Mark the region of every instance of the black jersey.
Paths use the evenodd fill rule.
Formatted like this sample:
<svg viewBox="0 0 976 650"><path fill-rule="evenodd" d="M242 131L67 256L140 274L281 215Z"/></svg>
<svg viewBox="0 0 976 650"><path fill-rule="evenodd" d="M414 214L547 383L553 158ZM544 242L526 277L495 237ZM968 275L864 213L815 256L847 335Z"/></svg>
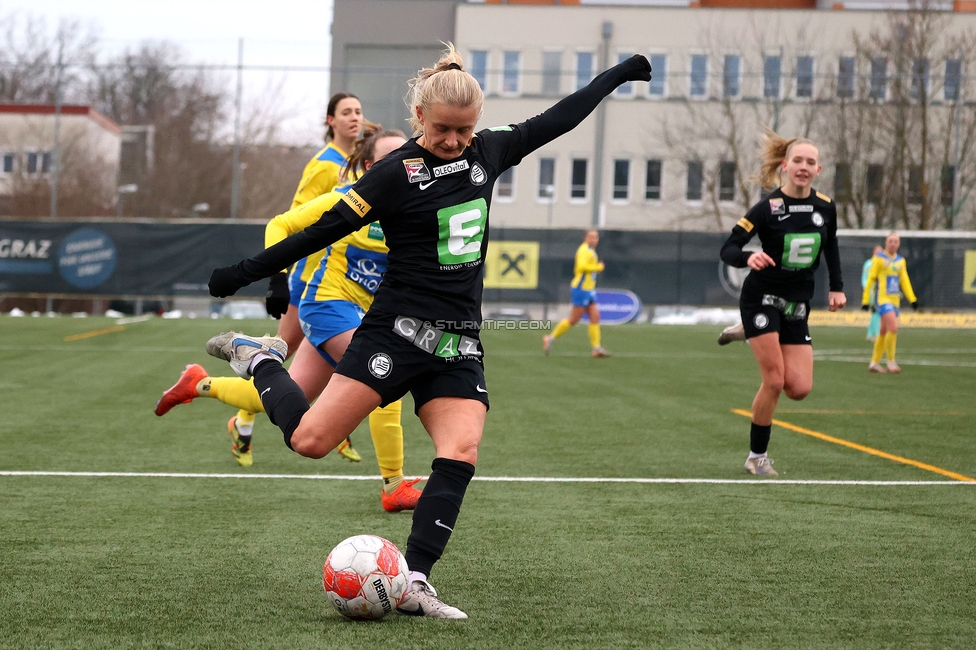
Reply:
<svg viewBox="0 0 976 650"><path fill-rule="evenodd" d="M478 131L461 155L451 160L439 159L412 140L371 167L329 212L307 228L233 267L216 270L210 285L212 295L222 297L251 282L268 276L375 220L380 220L390 250L387 271L369 312L396 314L446 322L440 326L449 329L478 329L481 320L482 270L488 239L488 215L493 185L499 175L526 155L574 128L609 94L625 81L650 80L650 65L644 56L636 55L595 77L587 86L566 97L541 114L517 124Z"/></svg>
<svg viewBox="0 0 976 650"><path fill-rule="evenodd" d="M775 295L790 301L809 301L814 295L814 277L822 251L827 263L830 291L843 291L841 268L836 234L837 222L835 205L828 196L813 190L807 199L797 199L787 196L778 188L762 199L736 225L721 251L721 259L733 267L746 267L751 251L744 251L743 247L758 233L762 249L776 264L758 271L752 270L743 284L743 296L760 293Z"/></svg>
<svg viewBox="0 0 976 650"><path fill-rule="evenodd" d="M380 161L349 191L350 199L336 204L337 211L352 222L364 222L377 213L389 246L388 267L370 310L381 313L401 314L454 323L445 327L456 329L476 329L480 325L483 266L488 239L488 214L494 182L501 173L517 163L531 151L527 136L531 126L522 124L478 131L460 157L448 161L435 156L412 140Z"/></svg>

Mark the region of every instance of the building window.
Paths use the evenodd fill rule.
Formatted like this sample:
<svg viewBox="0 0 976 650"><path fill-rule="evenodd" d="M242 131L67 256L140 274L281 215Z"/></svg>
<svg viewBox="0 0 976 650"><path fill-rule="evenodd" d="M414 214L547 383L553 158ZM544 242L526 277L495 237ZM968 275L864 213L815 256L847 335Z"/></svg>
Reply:
<svg viewBox="0 0 976 650"><path fill-rule="evenodd" d="M928 87L929 67L929 63L927 59L915 59L912 64L911 91L911 97L917 100L923 98L927 95Z"/></svg>
<svg viewBox="0 0 976 650"><path fill-rule="evenodd" d="M812 98L814 86L814 59L810 56L801 56L797 58L796 81L796 98Z"/></svg>
<svg viewBox="0 0 976 650"><path fill-rule="evenodd" d="M51 168L52 156L52 152L46 152L41 155L41 172L45 174L50 173Z"/></svg>
<svg viewBox="0 0 976 650"><path fill-rule="evenodd" d="M923 195L924 173L921 165L910 165L908 172L908 185L906 199L907 204L912 205L921 205L923 202Z"/></svg>
<svg viewBox="0 0 976 650"><path fill-rule="evenodd" d="M740 90L740 70L741 58L737 55L725 55L723 65L723 97L738 97Z"/></svg>
<svg viewBox="0 0 976 650"><path fill-rule="evenodd" d="M542 92L544 95L553 96L560 94L561 76L562 52L543 52L542 87Z"/></svg>
<svg viewBox="0 0 976 650"><path fill-rule="evenodd" d="M883 187L884 171L882 164L870 164L867 169L866 180L866 198L868 204L877 205L881 203Z"/></svg>
<svg viewBox="0 0 976 650"><path fill-rule="evenodd" d="M627 200L629 196L630 164L630 160L623 160L619 159L614 161L613 186L613 200Z"/></svg>
<svg viewBox="0 0 976 650"><path fill-rule="evenodd" d="M950 208L954 207L955 189L955 178L956 174L954 165L947 165L942 167L941 180L941 200L940 202L943 207Z"/></svg>
<svg viewBox="0 0 976 650"><path fill-rule="evenodd" d="M545 202L549 202L554 200L555 192L554 178L555 178L555 158L539 158L539 178L538 191L537 195L539 199Z"/></svg>
<svg viewBox="0 0 976 650"><path fill-rule="evenodd" d="M883 100L886 96L887 80L887 60L884 58L873 58L871 61L870 86L870 97L873 99Z"/></svg>
<svg viewBox="0 0 976 650"><path fill-rule="evenodd" d="M764 88L763 95L767 98L777 98L780 96L781 74L781 56L766 56L764 59L764 70L763 74L764 82Z"/></svg>
<svg viewBox="0 0 976 650"><path fill-rule="evenodd" d="M948 101L957 101L960 97L962 60L958 59L947 59L945 62L944 98Z"/></svg>
<svg viewBox="0 0 976 650"><path fill-rule="evenodd" d="M698 201L702 200L703 171L703 163L700 161L689 161L687 164L687 178L686 199L690 201Z"/></svg>
<svg viewBox="0 0 976 650"><path fill-rule="evenodd" d="M662 160L648 160L646 166L645 199L657 201L661 199Z"/></svg>
<svg viewBox="0 0 976 650"><path fill-rule="evenodd" d="M570 195L572 199L585 199L587 195L587 173L588 161L585 159L573 159L571 173L571 193Z"/></svg>
<svg viewBox="0 0 976 650"><path fill-rule="evenodd" d="M514 167L510 167L499 175L496 182L496 186L497 196L501 199L512 199L514 196Z"/></svg>
<svg viewBox="0 0 976 650"><path fill-rule="evenodd" d="M690 78L689 94L693 97L704 97L707 92L707 66L708 62L707 55L701 54L696 54L691 56Z"/></svg>
<svg viewBox="0 0 976 650"><path fill-rule="evenodd" d="M851 200L852 190L851 165L847 163L839 163L835 165L834 184L834 194L837 201L842 202L847 202Z"/></svg>
<svg viewBox="0 0 976 650"><path fill-rule="evenodd" d="M664 97L666 93L667 63L667 58L665 54L651 54L650 61L652 68L652 78L649 84L649 94L654 97Z"/></svg>
<svg viewBox="0 0 976 650"><path fill-rule="evenodd" d="M11 153L4 153L2 160L2 169L4 173L13 173L14 167L15 155Z"/></svg>
<svg viewBox="0 0 976 650"><path fill-rule="evenodd" d="M590 52L578 52L576 56L576 80L575 89L578 90L589 84L593 77L594 61L594 55Z"/></svg>
<svg viewBox="0 0 976 650"><path fill-rule="evenodd" d="M519 91L520 52L514 51L505 51L503 57L502 92L508 94L517 94Z"/></svg>
<svg viewBox="0 0 976 650"><path fill-rule="evenodd" d="M633 82L628 81L618 86L615 92L616 95L622 97L632 97L635 93L635 87ZM631 54L618 54L618 63L621 63L632 57Z"/></svg>
<svg viewBox="0 0 976 650"><path fill-rule="evenodd" d="M38 169L39 155L40 154L33 152L27 154L27 173L32 174L37 173Z"/></svg>
<svg viewBox="0 0 976 650"><path fill-rule="evenodd" d="M735 162L731 161L724 161L720 163L719 172L719 201L733 201L735 197L735 181L736 169Z"/></svg>
<svg viewBox="0 0 976 650"><path fill-rule="evenodd" d="M470 62L467 68L468 72L476 79L483 92L487 92L488 58L488 51L482 50L475 50L470 52Z"/></svg>
<svg viewBox="0 0 976 650"><path fill-rule="evenodd" d="M854 97L855 91L855 59L852 57L840 57L838 64L837 93L837 98L849 99Z"/></svg>

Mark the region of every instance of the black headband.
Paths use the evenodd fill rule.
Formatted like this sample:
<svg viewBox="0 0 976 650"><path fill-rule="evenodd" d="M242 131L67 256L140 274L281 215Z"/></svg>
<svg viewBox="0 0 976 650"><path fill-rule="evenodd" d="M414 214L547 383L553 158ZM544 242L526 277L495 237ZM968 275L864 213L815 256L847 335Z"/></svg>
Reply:
<svg viewBox="0 0 976 650"><path fill-rule="evenodd" d="M461 66L457 63L456 62L452 62L447 66L446 70L462 70Z"/></svg>

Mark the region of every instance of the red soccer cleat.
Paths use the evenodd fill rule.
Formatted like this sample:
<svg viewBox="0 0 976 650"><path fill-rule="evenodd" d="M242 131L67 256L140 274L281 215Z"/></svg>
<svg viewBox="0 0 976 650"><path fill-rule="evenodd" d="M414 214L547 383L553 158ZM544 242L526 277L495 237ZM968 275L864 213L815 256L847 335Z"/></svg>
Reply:
<svg viewBox="0 0 976 650"><path fill-rule="evenodd" d="M189 403L200 394L195 389L199 381L209 376L204 368L197 364L189 364L185 369L175 384L164 392L162 396L157 402L155 412L156 416L162 416L177 405Z"/></svg>
<svg viewBox="0 0 976 650"><path fill-rule="evenodd" d="M382 504L385 511L393 513L404 510L413 510L416 506L418 500L423 492L412 486L424 479L418 478L410 480L403 480L396 490L391 495L382 490Z"/></svg>

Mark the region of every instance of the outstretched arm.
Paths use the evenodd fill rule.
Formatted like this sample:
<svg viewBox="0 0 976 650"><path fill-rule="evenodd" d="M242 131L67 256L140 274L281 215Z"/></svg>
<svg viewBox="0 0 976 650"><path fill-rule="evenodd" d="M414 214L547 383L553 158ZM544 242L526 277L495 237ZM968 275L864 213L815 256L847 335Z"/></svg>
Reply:
<svg viewBox="0 0 976 650"><path fill-rule="evenodd" d="M523 156L541 147L558 137L570 131L583 121L597 106L601 101L619 86L629 81L651 81L651 66L645 56L637 54L632 57L598 75L587 86L564 98L541 114L528 120L525 124L528 130L528 136L525 142L526 150L520 153Z"/></svg>
<svg viewBox="0 0 976 650"><path fill-rule="evenodd" d="M210 278L209 287L211 295L217 297L226 297L234 294L239 289L260 279L270 277L299 260L334 243L357 229L363 224L356 225L341 215L335 208L322 215L319 220L304 230L289 237L256 255L233 266L215 269Z"/></svg>

